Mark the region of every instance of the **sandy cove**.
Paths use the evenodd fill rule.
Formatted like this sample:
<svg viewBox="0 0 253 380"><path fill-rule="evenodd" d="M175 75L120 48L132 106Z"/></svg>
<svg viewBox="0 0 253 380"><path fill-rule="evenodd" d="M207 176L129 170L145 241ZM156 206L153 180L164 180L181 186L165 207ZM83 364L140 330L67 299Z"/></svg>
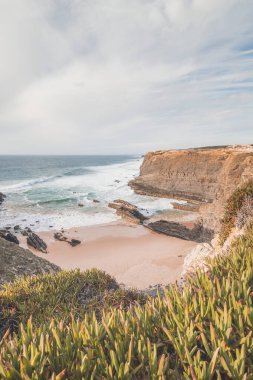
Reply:
<svg viewBox="0 0 253 380"><path fill-rule="evenodd" d="M70 239L74 238L82 241L82 243L75 247L71 247L68 243L60 241L54 240L54 231L40 232L39 235L48 245L48 254L41 253L29 247L32 252L38 256L44 258L66 270L78 268L82 270L93 268L97 268L105 271L116 278L117 282L139 289L144 289L150 286L158 284L166 285L180 279L180 277L185 256L196 246L195 242L187 241L159 234L148 229L140 225L131 225L120 222L116 222L108 224L73 228L65 231L64 235ZM21 246L27 248L25 237L20 236Z"/></svg>

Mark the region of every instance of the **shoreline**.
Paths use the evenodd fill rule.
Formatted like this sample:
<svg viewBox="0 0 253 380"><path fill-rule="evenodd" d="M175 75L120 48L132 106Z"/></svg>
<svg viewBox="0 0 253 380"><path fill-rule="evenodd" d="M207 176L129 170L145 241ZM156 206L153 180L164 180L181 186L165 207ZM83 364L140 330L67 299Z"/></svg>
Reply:
<svg viewBox="0 0 253 380"><path fill-rule="evenodd" d="M72 248L67 242L55 240L54 233L59 231L54 230L39 232L39 236L45 241L48 246L48 253L46 254L36 250L26 244L26 237L19 235L20 242L20 246L29 249L37 256L44 258L60 267L64 270L79 269L83 271L88 269L95 268L103 270L113 276L117 282L136 289L143 290L156 285L166 285L180 280L183 269L184 259L197 244L197 243L176 238L160 234L150 230L140 225L131 224L121 221L104 224L72 228L64 231L64 235L71 239L79 239L82 243Z"/></svg>

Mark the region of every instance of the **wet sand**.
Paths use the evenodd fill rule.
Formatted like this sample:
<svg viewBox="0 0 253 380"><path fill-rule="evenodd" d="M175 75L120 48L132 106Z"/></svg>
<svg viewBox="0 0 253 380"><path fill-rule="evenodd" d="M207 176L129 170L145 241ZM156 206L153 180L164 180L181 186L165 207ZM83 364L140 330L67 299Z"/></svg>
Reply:
<svg viewBox="0 0 253 380"><path fill-rule="evenodd" d="M48 254L41 253L29 247L29 249L38 256L45 258L61 267L63 269L73 269L78 268L82 270L93 268L97 268L105 271L116 278L117 281L124 284L129 287L134 287L140 289L144 289L150 286L158 284L166 285L180 279L184 258L196 244L196 243L175 238L156 233L140 225L130 225L123 223L117 222L109 224L75 228L65 231L64 235L70 239L74 238L82 241L82 243L75 247L71 247L68 243L54 240L54 231L41 232L37 234L48 244ZM22 235L21 240L21 246L27 248L26 243L26 239Z"/></svg>

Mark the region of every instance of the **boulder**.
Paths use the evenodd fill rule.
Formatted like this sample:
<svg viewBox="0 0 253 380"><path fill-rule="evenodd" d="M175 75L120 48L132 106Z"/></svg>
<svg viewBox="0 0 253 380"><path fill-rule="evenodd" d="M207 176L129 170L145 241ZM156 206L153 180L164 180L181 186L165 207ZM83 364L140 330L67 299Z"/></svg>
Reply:
<svg viewBox="0 0 253 380"><path fill-rule="evenodd" d="M81 241L77 239L73 239L69 240L68 239L62 232L57 232L54 234L54 238L57 240L62 241L68 243L73 247L74 247L80 244L81 242Z"/></svg>
<svg viewBox="0 0 253 380"><path fill-rule="evenodd" d="M64 233L60 232L56 232L55 234L54 232L54 237L56 240L63 241L67 241L67 237L62 234Z"/></svg>
<svg viewBox="0 0 253 380"><path fill-rule="evenodd" d="M30 232L29 234L28 232L27 243L27 244L44 253L47 253L47 244L36 234L34 232Z"/></svg>
<svg viewBox="0 0 253 380"><path fill-rule="evenodd" d="M21 234L24 236L28 236L30 232L31 234L32 232L32 231L29 227L25 227L25 229L21 231Z"/></svg>
<svg viewBox="0 0 253 380"><path fill-rule="evenodd" d="M76 239L72 239L69 241L67 242L73 247L74 247L80 244L82 242L80 240Z"/></svg>
<svg viewBox="0 0 253 380"><path fill-rule="evenodd" d="M142 214L135 205L132 204L123 200L118 199L108 204L109 207L115 209L117 214L118 215L123 217L134 223L142 224L147 218L147 217Z"/></svg>
<svg viewBox="0 0 253 380"><path fill-rule="evenodd" d="M17 244L19 244L19 239L18 241L17 237L10 232L9 231L1 230L0 233L0 237L10 242Z"/></svg>

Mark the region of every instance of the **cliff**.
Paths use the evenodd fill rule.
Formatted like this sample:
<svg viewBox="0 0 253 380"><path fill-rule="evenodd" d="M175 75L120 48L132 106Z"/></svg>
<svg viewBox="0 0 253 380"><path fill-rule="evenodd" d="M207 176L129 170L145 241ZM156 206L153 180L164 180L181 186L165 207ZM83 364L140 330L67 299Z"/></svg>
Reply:
<svg viewBox="0 0 253 380"><path fill-rule="evenodd" d="M155 196L173 198L183 200L200 205L200 213L206 226L215 230L219 229L219 219L223 211L223 207L224 203L231 193L240 185L248 180L253 178L253 147L249 145L247 146L235 146L181 150L162 151L147 153L144 158L140 171L140 175L129 183L136 193Z"/></svg>

